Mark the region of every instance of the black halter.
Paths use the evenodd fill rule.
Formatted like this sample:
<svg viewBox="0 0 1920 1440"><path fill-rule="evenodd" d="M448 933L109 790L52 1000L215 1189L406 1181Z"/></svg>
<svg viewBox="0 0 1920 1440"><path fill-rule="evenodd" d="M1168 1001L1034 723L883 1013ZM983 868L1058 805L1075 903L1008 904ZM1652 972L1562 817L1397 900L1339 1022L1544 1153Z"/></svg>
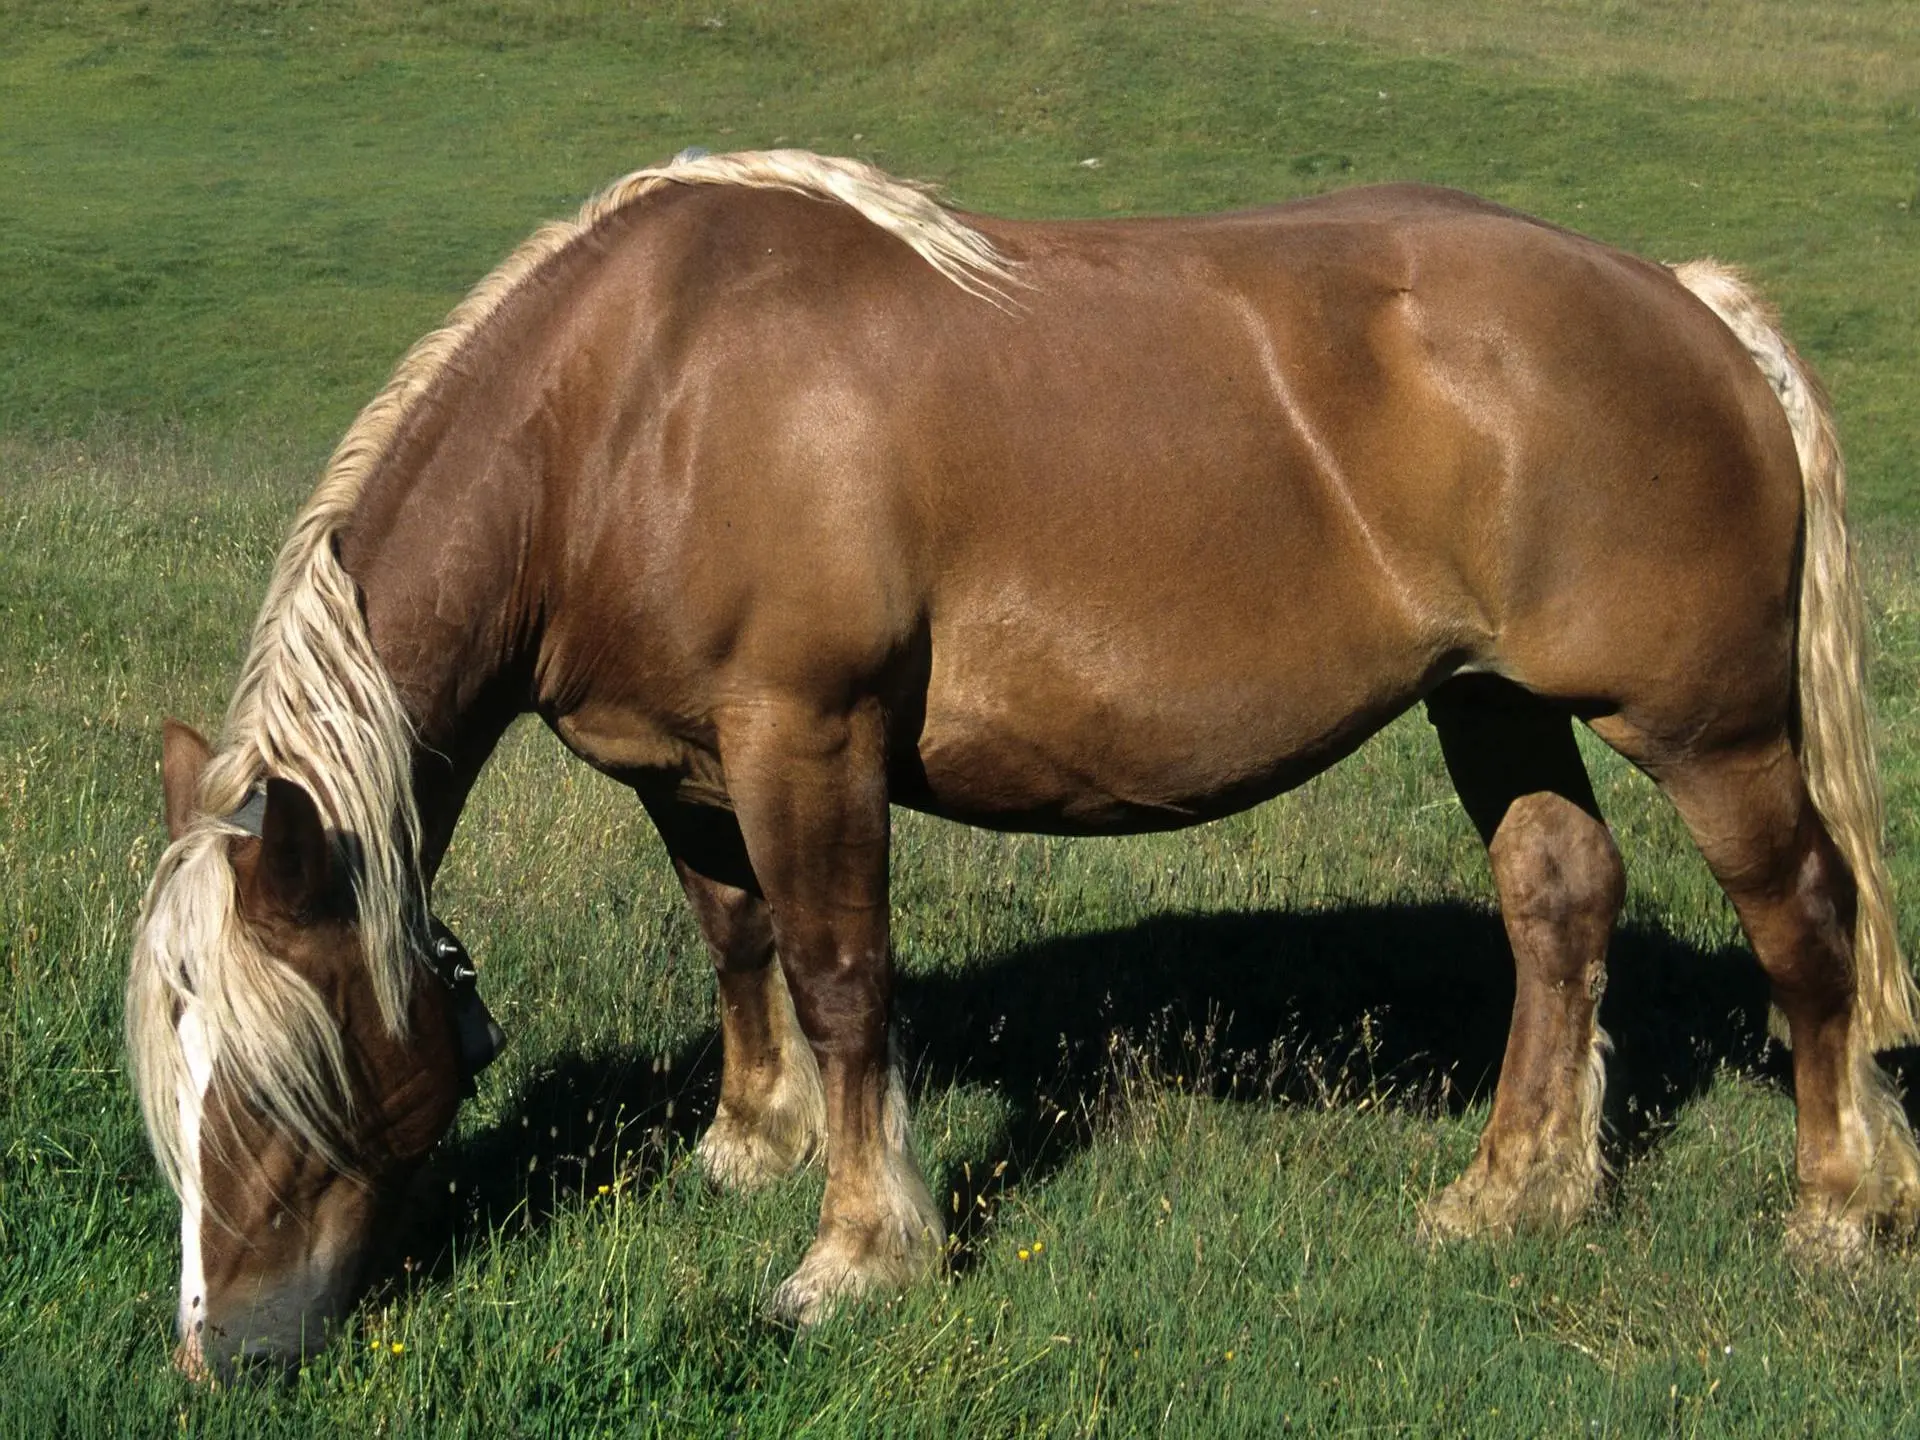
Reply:
<svg viewBox="0 0 1920 1440"><path fill-rule="evenodd" d="M425 950L414 952L422 965L449 993L459 1051L463 1089L470 1095L477 1075L496 1059L507 1039L477 991L477 971L464 945L438 917L429 914L429 942ZM240 806L225 817L226 822L257 838L262 837L266 802L265 786L256 786Z"/></svg>
<svg viewBox="0 0 1920 1440"><path fill-rule="evenodd" d="M476 968L462 942L437 916L429 916L431 935L429 948L422 959L426 967L450 992L464 1087L471 1095L475 1077L496 1058L506 1042L505 1034L478 993Z"/></svg>

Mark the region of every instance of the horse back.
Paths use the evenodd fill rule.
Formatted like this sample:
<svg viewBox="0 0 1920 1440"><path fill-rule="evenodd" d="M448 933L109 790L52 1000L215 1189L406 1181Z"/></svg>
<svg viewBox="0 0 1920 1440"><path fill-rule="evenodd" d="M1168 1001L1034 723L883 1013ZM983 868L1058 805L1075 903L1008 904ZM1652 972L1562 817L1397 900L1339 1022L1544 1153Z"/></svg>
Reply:
<svg viewBox="0 0 1920 1440"><path fill-rule="evenodd" d="M698 749L725 708L763 694L879 697L891 713L900 797L971 820L1083 830L1177 823L1253 801L1324 766L1449 674L1484 669L1599 710L1628 703L1641 676L1754 645L1754 614L1789 633L1798 472L1779 410L1739 345L1659 267L1450 191L1390 186L1258 211L1189 220L976 224L1016 265L1020 283L997 302L960 290L847 208L798 196L704 188L662 198L611 228L567 312L557 373L574 412L555 432L556 663L543 667L594 718L576 734L665 725Z"/></svg>

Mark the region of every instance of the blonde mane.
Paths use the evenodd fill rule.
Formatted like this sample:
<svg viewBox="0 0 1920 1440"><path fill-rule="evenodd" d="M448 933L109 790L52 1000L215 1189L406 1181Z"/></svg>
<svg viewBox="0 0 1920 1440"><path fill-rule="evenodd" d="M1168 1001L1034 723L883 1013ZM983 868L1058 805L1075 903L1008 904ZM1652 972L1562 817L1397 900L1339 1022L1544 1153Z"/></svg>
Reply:
<svg viewBox="0 0 1920 1440"><path fill-rule="evenodd" d="M573 220L547 223L482 280L441 326L414 345L344 437L280 552L216 750L199 783L197 817L163 855L143 906L127 989L127 1030L132 1073L156 1156L176 1194L188 1169L179 1098L189 1075L176 1024L185 1006L196 1006L215 1069L293 1135L348 1171L349 1091L342 1038L324 1003L306 982L266 952L240 917L227 842L242 831L226 819L269 774L297 780L309 790L352 867L363 951L384 1022L394 1035L405 1030L416 953L424 943L427 906L411 780L413 733L410 719L365 630L356 587L336 558L333 542L408 417L492 316L530 277L609 218L671 184L702 184L785 190L841 202L907 245L949 281L997 304L1014 277L991 243L940 206L926 190L861 163L794 150L687 158L631 173L590 199Z"/></svg>

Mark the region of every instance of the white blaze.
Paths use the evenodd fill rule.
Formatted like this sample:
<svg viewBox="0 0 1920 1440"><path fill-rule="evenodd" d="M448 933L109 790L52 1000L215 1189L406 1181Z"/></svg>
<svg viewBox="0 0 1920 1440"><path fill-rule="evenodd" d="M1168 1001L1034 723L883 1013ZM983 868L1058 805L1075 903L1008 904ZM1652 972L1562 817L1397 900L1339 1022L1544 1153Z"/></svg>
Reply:
<svg viewBox="0 0 1920 1440"><path fill-rule="evenodd" d="M176 1095L183 1146L182 1201L182 1258L178 1318L179 1337L191 1348L198 1351L198 1326L206 1314L205 1281L201 1250L201 1231L203 1202L200 1139L201 1119L214 1065L198 1005L190 1002L184 1008L177 1029L188 1072Z"/></svg>

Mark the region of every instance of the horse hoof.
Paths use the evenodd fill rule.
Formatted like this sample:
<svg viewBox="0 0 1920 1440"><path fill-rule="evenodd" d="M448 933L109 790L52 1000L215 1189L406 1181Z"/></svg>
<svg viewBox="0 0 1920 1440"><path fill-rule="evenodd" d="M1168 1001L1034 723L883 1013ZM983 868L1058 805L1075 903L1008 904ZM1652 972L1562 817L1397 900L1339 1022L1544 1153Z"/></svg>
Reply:
<svg viewBox="0 0 1920 1440"><path fill-rule="evenodd" d="M850 1298L849 1290L827 1286L816 1276L808 1276L803 1268L777 1286L766 1308L767 1318L775 1323L800 1330L807 1330L823 1322L833 1314L842 1300Z"/></svg>
<svg viewBox="0 0 1920 1440"><path fill-rule="evenodd" d="M1433 1248L1490 1234L1510 1233L1512 1225L1491 1220L1482 1210L1477 1192L1463 1189L1462 1182L1456 1182L1419 1205L1415 1239L1421 1244Z"/></svg>
<svg viewBox="0 0 1920 1440"><path fill-rule="evenodd" d="M899 1295L940 1268L946 1248L936 1220L929 1226L921 1217L905 1216L870 1227L833 1226L818 1237L797 1269L775 1291L767 1306L769 1319L804 1329L822 1322L844 1305L874 1294Z"/></svg>
<svg viewBox="0 0 1920 1440"><path fill-rule="evenodd" d="M834 1253L836 1247L815 1244L798 1269L777 1287L767 1306L768 1317L777 1323L804 1330L820 1324L835 1314L842 1304L858 1301L875 1289L884 1287L896 1292L905 1287L899 1276L871 1276Z"/></svg>
<svg viewBox="0 0 1920 1440"><path fill-rule="evenodd" d="M1783 1237L1783 1247L1789 1259L1797 1264L1811 1268L1851 1267L1863 1263L1869 1252L1869 1225L1857 1217L1839 1213L1826 1206L1801 1204L1787 1219Z"/></svg>
<svg viewBox="0 0 1920 1440"><path fill-rule="evenodd" d="M1598 1182L1595 1174L1576 1167L1542 1166L1515 1179L1495 1178L1476 1166L1420 1206L1416 1235L1421 1242L1430 1246L1483 1236L1504 1237L1523 1229L1556 1232L1569 1229L1591 1208Z"/></svg>

